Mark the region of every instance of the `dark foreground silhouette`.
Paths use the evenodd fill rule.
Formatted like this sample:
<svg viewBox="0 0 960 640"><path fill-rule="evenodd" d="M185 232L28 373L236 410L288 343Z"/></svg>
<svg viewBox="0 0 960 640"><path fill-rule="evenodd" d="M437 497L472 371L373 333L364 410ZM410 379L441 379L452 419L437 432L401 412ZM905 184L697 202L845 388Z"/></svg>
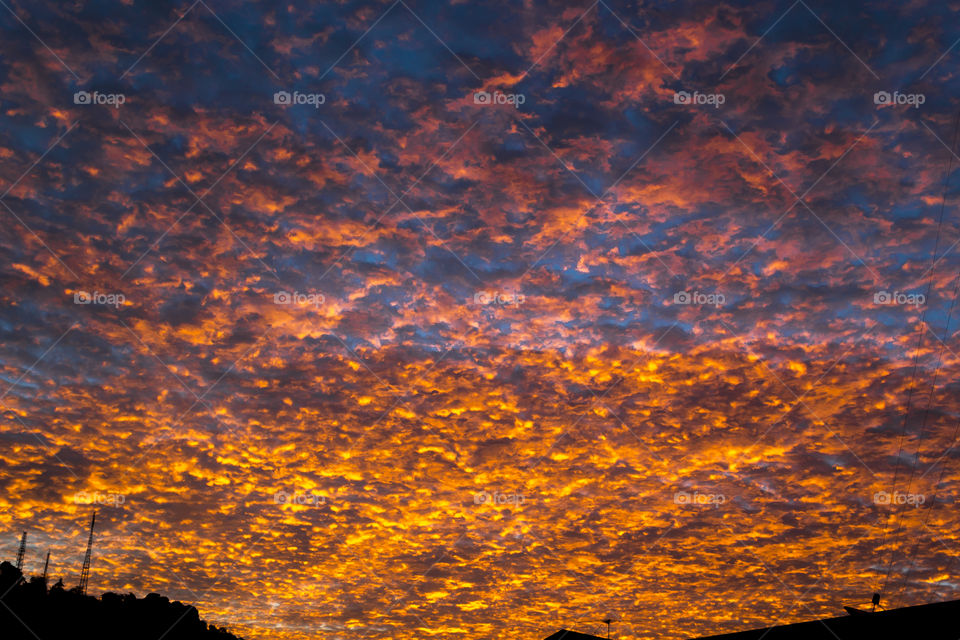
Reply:
<svg viewBox="0 0 960 640"><path fill-rule="evenodd" d="M804 640L922 640L956 640L960 635L960 601L949 601L877 612L856 611L844 616L722 635L708 636L712 640Z"/></svg>
<svg viewBox="0 0 960 640"><path fill-rule="evenodd" d="M704 637L698 640L957 640L960 636L960 600L951 601L875 612L850 610L848 615L799 623ZM604 640L597 636L562 630L550 636L545 640Z"/></svg>
<svg viewBox="0 0 960 640"><path fill-rule="evenodd" d="M7 561L0 564L0 638L7 640L70 640L92 638L99 640L172 640L241 640L225 630L202 621L196 608L153 593L141 599L131 594L104 593L100 598L83 595L77 589L65 590L60 582L48 589L44 580L38 576L25 581L19 570Z"/></svg>

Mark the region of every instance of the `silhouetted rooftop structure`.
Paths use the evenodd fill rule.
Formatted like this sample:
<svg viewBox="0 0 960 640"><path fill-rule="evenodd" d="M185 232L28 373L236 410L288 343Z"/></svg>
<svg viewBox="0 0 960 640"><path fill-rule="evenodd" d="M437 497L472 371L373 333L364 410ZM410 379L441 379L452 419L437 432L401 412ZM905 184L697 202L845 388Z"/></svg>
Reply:
<svg viewBox="0 0 960 640"><path fill-rule="evenodd" d="M21 571L7 561L0 564L0 595L4 606L0 606L0 637L4 640L58 640L70 638L105 640L197 640L240 640L226 630L204 622L195 607L152 593L141 599L131 594L104 593L100 598L82 594L80 588L65 590L61 580L48 590L45 579L37 575L26 581Z"/></svg>
<svg viewBox="0 0 960 640"><path fill-rule="evenodd" d="M911 640L919 638L923 640L957 640L960 636L960 600L906 607L885 611L863 611L847 607L848 615L797 623L701 637L696 640ZM603 637L561 629L543 640L607 640Z"/></svg>
<svg viewBox="0 0 960 640"><path fill-rule="evenodd" d="M960 635L960 600L949 601L875 612L850 610L850 615L705 637L699 640L791 640L906 640L916 638L927 640L956 640Z"/></svg>
<svg viewBox="0 0 960 640"><path fill-rule="evenodd" d="M544 640L607 640L598 636L590 635L568 630L563 629L549 636Z"/></svg>

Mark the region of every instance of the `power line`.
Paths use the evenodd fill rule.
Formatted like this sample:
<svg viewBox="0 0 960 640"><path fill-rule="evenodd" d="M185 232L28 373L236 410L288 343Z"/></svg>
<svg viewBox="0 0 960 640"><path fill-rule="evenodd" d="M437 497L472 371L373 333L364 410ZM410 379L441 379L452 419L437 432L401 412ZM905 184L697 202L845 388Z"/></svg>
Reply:
<svg viewBox="0 0 960 640"><path fill-rule="evenodd" d="M926 293L926 300L930 299L937 261L936 257L939 246L946 209L946 199L950 176L952 172L953 150L957 145L957 137L960 132L960 112L958 112L955 123L953 141L948 158L948 165L944 177L939 218L935 243L931 257L931 266ZM918 366L919 355L922 344L925 321L926 307L921 313L919 328L919 336L908 398L899 445L892 492L892 496L896 495L896 484L902 455L903 441L906 431ZM951 316L956 299L956 291L951 304L944 335L938 357L938 361L920 431L917 448L908 483L908 493L911 487L925 434L925 428L940 367ZM891 545L890 558L885 579L880 591L884 592L889 581L896 553L896 544L903 526L903 511L906 504L899 504L897 512L898 526ZM886 539L887 525L885 521L881 548Z"/></svg>
<svg viewBox="0 0 960 640"><path fill-rule="evenodd" d="M908 578L916 559L916 554L920 540L918 536L909 557L910 560L898 593L897 599L898 605L905 590ZM925 528L929 520L930 514L934 507L939 490L946 468L946 464L943 464L937 482L934 486L934 492L929 505L925 511L926 511L922 525ZM952 441L949 450L956 444L957 438L960 433L960 417L956 422ZM960 269L955 280L954 295L954 299L951 305L951 311L960 289ZM945 339L948 334L949 322L949 317L944 335ZM951 566L953 560L951 557ZM949 564L947 573L949 573Z"/></svg>

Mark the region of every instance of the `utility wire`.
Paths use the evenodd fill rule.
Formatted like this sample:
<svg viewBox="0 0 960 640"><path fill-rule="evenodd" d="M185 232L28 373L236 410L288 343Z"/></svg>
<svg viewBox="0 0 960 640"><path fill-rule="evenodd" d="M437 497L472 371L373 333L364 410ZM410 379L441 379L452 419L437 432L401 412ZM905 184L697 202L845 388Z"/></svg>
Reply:
<svg viewBox="0 0 960 640"><path fill-rule="evenodd" d="M944 178L940 211L934 248L931 255L931 266L926 293L926 300L930 299L937 261L937 253L942 232L942 227L946 209L945 204L953 160L953 150L957 144L957 136L960 131L960 112L958 112L954 129L953 142L948 159L948 166ZM907 402L899 444L891 497L896 496L896 488L903 447L903 442L906 432L918 367L919 355L921 350L925 325L926 308L920 313L919 334ZM897 512L897 529L892 541L887 573L879 593L883 594L889 581L896 553L896 545L903 527L903 510L906 504L899 504ZM910 482L911 486L924 436L924 428L934 388L932 386L926 412L922 423L914 463L911 467ZM887 524L885 520L881 549L886 540ZM942 344L939 357L942 358ZM938 358L937 372L940 365ZM951 314L953 306L951 302ZM933 385L936 380L936 373Z"/></svg>
<svg viewBox="0 0 960 640"><path fill-rule="evenodd" d="M949 309L939 352L937 368L934 379L934 385L931 390L921 428L920 437L911 473L911 477L907 492L909 493L914 473L918 462L926 424L935 389L936 377L940 368L943 354L949 334L949 326L960 289L960 268L955 276L953 297ZM948 168L944 180L944 184L941 202L941 221L944 213L950 175L952 171L953 151L957 147L958 137L960 133L960 112L957 113L951 150L948 162ZM898 605L904 593L909 575L913 568L920 540L918 536L909 556L910 560L899 589L897 599ZM937 483L934 487L934 493L924 516L923 526L925 527L935 504L940 485L946 468L945 463L941 468ZM952 449L960 432L960 419L958 419L950 449Z"/></svg>

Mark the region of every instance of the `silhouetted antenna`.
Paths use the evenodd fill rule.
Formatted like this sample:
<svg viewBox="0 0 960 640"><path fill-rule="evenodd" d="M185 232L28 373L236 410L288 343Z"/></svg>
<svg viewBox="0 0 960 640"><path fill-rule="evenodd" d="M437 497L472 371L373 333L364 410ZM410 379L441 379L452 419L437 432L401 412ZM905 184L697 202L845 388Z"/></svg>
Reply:
<svg viewBox="0 0 960 640"><path fill-rule="evenodd" d="M865 615L876 612L878 606L886 612L886 608L880 606L881 594L876 592L872 596L871 602L872 606L870 610L867 611L850 606L844 606L843 608L851 615Z"/></svg>
<svg viewBox="0 0 960 640"><path fill-rule="evenodd" d="M85 596L88 582L91 559L91 555L96 512L94 511L91 522L87 548L83 563L79 587L80 594Z"/></svg>
<svg viewBox="0 0 960 640"><path fill-rule="evenodd" d="M16 560L16 566L17 570L22 570L23 561L25 553L25 548L27 533L26 531L23 531L18 550Z"/></svg>
<svg viewBox="0 0 960 640"><path fill-rule="evenodd" d="M610 626L612 622L612 620L608 618L601 621L607 625L607 639L610 640Z"/></svg>
<svg viewBox="0 0 960 640"><path fill-rule="evenodd" d="M48 568L50 556L49 550L46 555L42 578L43 582L46 583L48 574Z"/></svg>

